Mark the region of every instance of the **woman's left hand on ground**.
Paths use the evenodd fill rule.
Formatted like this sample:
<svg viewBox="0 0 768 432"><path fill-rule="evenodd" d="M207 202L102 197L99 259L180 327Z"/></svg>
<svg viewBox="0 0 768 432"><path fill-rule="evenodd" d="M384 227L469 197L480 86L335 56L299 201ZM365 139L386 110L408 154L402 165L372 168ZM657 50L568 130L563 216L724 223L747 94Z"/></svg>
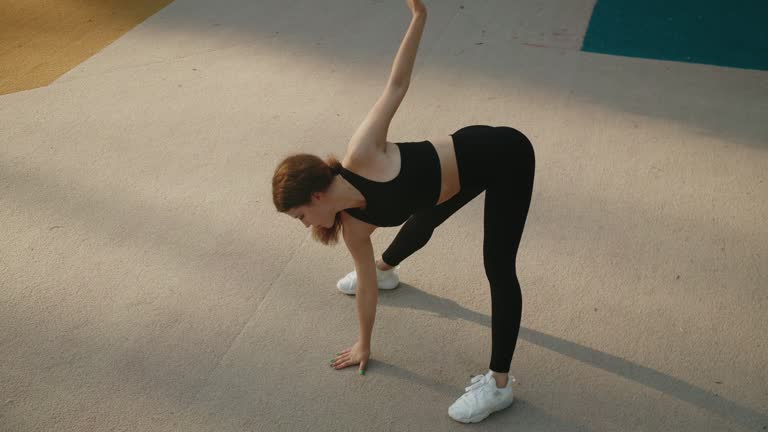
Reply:
<svg viewBox="0 0 768 432"><path fill-rule="evenodd" d="M330 362L330 366L336 369L342 369L353 365L360 364L359 368L360 374L364 374L365 372L370 355L370 350L363 348L358 340L353 346L342 351L336 354Z"/></svg>

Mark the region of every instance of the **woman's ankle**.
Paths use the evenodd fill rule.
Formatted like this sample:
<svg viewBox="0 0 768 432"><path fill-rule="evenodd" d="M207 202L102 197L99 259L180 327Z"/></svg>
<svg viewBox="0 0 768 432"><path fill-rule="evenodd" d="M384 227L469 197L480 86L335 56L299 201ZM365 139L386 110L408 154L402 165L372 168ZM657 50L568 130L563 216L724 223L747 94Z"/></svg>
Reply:
<svg viewBox="0 0 768 432"><path fill-rule="evenodd" d="M508 382L509 378L508 374L504 373L500 373L493 371L495 372L492 372L493 377L495 380L498 388L502 388L506 387Z"/></svg>
<svg viewBox="0 0 768 432"><path fill-rule="evenodd" d="M393 268L393 267L383 262L383 260L379 259L378 261L377 259L376 265L378 269L383 271L387 271Z"/></svg>

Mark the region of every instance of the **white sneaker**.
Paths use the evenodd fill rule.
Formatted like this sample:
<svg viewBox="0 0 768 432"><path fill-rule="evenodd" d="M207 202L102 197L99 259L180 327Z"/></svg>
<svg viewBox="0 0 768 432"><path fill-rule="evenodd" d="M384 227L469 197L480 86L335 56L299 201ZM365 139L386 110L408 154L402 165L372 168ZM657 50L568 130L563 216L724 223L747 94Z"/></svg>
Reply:
<svg viewBox="0 0 768 432"><path fill-rule="evenodd" d="M480 375L474 376L471 380L472 384L465 388L465 393L455 402L448 408L448 413L451 418L459 422L466 423L476 423L481 421L487 417L492 413L503 409L512 404L513 400L512 384L515 380L513 376L509 376L508 382L505 388L498 388L490 370L484 375Z"/></svg>
<svg viewBox="0 0 768 432"><path fill-rule="evenodd" d="M385 271L376 268L377 276L378 288L387 290L396 288L399 284L399 276L393 271L401 266L399 265ZM337 288L344 293L348 295L355 295L357 280L356 272L352 271L337 282Z"/></svg>

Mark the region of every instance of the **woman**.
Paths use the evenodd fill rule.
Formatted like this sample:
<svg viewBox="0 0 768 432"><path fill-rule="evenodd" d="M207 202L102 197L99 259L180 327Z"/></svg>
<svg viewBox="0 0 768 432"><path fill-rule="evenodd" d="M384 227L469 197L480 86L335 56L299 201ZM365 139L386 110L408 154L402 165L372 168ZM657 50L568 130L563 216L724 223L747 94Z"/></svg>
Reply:
<svg viewBox="0 0 768 432"><path fill-rule="evenodd" d="M336 354L330 366L340 369L359 364L360 373L364 374L371 352L371 337L377 302L377 287L392 288L398 284L393 268L426 244L436 227L473 198L485 191L483 256L485 271L491 286L492 320L492 353L488 373L474 377L466 392L449 409L449 416L460 422L477 422L510 405L513 399L509 370L520 326L522 298L515 268L515 260L532 194L535 160L531 143L523 134L507 126L468 125L447 136L416 142L387 142L387 133L390 122L406 93L427 14L421 0L406 0L414 16L396 56L389 80L384 92L352 137L342 162L330 156L327 162L311 154L298 154L287 157L278 165L273 178L273 200L277 210L300 220L307 227L312 227L313 237L325 244L336 244L340 231L354 261L355 271L338 284L346 293L355 293L360 328L359 339L354 345ZM393 241L376 263L370 235L377 228L404 224Z"/></svg>

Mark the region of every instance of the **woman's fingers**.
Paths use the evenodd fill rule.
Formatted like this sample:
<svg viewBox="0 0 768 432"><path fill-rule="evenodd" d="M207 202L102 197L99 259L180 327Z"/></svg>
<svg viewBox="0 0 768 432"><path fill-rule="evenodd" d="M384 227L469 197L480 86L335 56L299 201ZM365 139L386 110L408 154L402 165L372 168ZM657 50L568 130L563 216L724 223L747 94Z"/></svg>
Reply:
<svg viewBox="0 0 768 432"><path fill-rule="evenodd" d="M335 358L331 363L331 367L336 367L343 362L349 360L350 357L348 353L347 354L343 354Z"/></svg>
<svg viewBox="0 0 768 432"><path fill-rule="evenodd" d="M335 354L331 360L329 366L339 370L353 365L362 364L363 370L367 364L367 357L368 353L364 352L361 358L361 353L355 350L357 345L353 346Z"/></svg>
<svg viewBox="0 0 768 432"><path fill-rule="evenodd" d="M356 363L350 360L348 360L335 367L337 369L342 369L353 365L356 364Z"/></svg>
<svg viewBox="0 0 768 432"><path fill-rule="evenodd" d="M336 367L334 366L339 363L339 362L349 358L350 352L352 348L351 347L346 349L345 349L335 354L331 361L330 362L332 367Z"/></svg>
<svg viewBox="0 0 768 432"><path fill-rule="evenodd" d="M334 368L337 369L342 369L348 366L349 360L345 360L343 361L342 361L331 366Z"/></svg>
<svg viewBox="0 0 768 432"><path fill-rule="evenodd" d="M342 369L359 363L359 361L353 360L349 354L341 356L332 362L330 366L336 369Z"/></svg>

